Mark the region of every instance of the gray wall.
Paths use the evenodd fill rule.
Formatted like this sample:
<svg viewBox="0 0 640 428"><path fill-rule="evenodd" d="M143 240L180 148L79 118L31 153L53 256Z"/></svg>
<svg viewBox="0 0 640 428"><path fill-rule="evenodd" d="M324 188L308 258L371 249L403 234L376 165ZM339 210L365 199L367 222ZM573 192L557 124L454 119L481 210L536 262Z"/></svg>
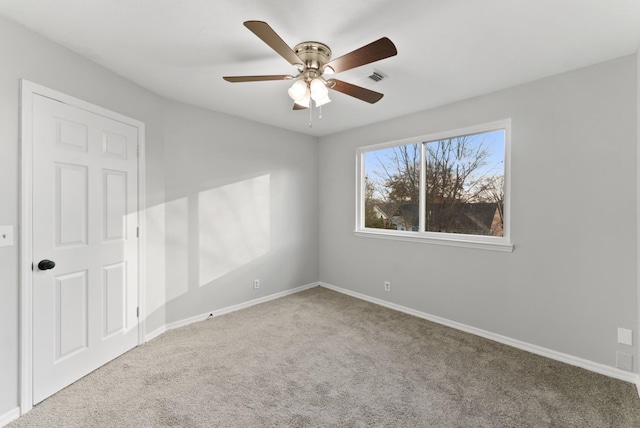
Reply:
<svg viewBox="0 0 640 428"><path fill-rule="evenodd" d="M617 350L636 354L635 348L617 344L617 327L632 329L637 341L636 228L636 58L630 56L466 101L322 138L320 144L320 277L323 282L508 337L613 367ZM505 253L353 236L355 212L355 151L357 147L505 119L512 118L512 170L511 215L513 253ZM383 292L384 280L392 281L392 292Z"/></svg>
<svg viewBox="0 0 640 428"><path fill-rule="evenodd" d="M166 310L168 323L254 299L318 281L318 205L317 138L298 134L197 108L174 103L168 105L166 112L166 171ZM253 290L253 279L260 279L260 289Z"/></svg>
<svg viewBox="0 0 640 428"><path fill-rule="evenodd" d="M145 122L146 126L146 235L146 332L150 333L172 323L210 311L318 281L318 234L317 139L170 102L7 20L0 18L0 121L0 225L14 225L16 232L16 246L0 248L0 418L14 411L19 405L19 203L19 79L23 78ZM236 234L212 243L212 234L221 230L210 227L222 213L227 223L236 226ZM228 212L210 212L221 209L218 196L223 196L245 215L235 218ZM213 256L224 256L224 274L214 278L210 266L217 266ZM248 233L245 245L228 245L231 240ZM181 201L187 199L187 219L181 217ZM255 277L262 280L261 288L254 292L251 282ZM261 202L261 206L242 200L239 195ZM262 233L259 239L251 238L258 225ZM209 211L198 210L199 194L204 205ZM175 265L176 257L183 265ZM251 225L251 218L260 220Z"/></svg>

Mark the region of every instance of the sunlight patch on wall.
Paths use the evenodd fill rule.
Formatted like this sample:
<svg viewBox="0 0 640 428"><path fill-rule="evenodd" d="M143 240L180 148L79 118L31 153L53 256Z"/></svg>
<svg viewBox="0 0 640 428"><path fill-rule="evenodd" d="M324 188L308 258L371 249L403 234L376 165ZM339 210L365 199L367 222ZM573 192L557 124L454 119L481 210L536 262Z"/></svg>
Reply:
<svg viewBox="0 0 640 428"><path fill-rule="evenodd" d="M167 228L166 229L166 259L168 263L167 267L166 296L167 302L183 294L188 292L189 282L189 209L188 198L182 198L166 203L165 211Z"/></svg>
<svg viewBox="0 0 640 428"><path fill-rule="evenodd" d="M147 233L146 240L146 282L151 286L145 287L146 307L146 313L150 314L164 306L166 301L165 278L165 269L158 266L164 266L165 258L165 204L150 207L145 209L143 215L145 216ZM157 263L161 260L161 264Z"/></svg>
<svg viewBox="0 0 640 428"><path fill-rule="evenodd" d="M255 178L200 192L198 201L199 245L199 284L202 286L266 254L270 248L270 175L264 175Z"/></svg>

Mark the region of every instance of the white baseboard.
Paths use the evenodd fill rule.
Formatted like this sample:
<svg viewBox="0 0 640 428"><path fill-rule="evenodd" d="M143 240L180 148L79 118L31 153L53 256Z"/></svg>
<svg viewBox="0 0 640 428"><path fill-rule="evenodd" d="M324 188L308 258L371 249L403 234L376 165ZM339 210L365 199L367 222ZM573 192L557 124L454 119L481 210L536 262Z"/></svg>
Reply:
<svg viewBox="0 0 640 428"><path fill-rule="evenodd" d="M459 330L520 349L545 357L579 367L597 373L632 383L636 385L640 395L640 376L636 373L628 372L620 369L542 347L470 326L389 302L328 284L320 282L320 286L344 294L382 306L415 316L430 321Z"/></svg>
<svg viewBox="0 0 640 428"><path fill-rule="evenodd" d="M253 306L293 294L321 285L319 282L316 282L267 296L224 308L212 311L185 319L173 322L161 327L146 335L145 336L145 342L151 340L167 331L187 325L196 322L203 321L211 316L216 317Z"/></svg>
<svg viewBox="0 0 640 428"><path fill-rule="evenodd" d="M159 336L167 331L167 329L166 325L160 327L149 333L145 335L144 339L145 343Z"/></svg>
<svg viewBox="0 0 640 428"><path fill-rule="evenodd" d="M21 408L16 408L4 414L0 415L0 427L2 427L19 418L20 414L21 414L20 409Z"/></svg>

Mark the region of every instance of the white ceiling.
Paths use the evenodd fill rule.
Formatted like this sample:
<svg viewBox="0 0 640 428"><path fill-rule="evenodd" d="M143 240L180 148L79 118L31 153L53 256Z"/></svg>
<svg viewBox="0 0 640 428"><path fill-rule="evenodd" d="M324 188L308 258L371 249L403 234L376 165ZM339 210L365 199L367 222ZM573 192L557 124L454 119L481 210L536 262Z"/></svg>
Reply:
<svg viewBox="0 0 640 428"><path fill-rule="evenodd" d="M434 107L633 53L640 47L640 0L326 0L317 2L298 0L1 0L0 14L11 19L149 89L168 98L307 134L321 136ZM313 128L308 127L309 111L291 111L292 103L286 92L291 82L280 81L229 83L222 80L223 75L295 74L294 68L241 24L247 20L264 20L291 46L303 41L318 41L329 45L335 58L384 36L389 37L397 46L398 56L335 75L339 79L385 93L383 100L371 105L332 90L332 102L324 107L322 122L314 113ZM390 77L377 84L366 78L375 68Z"/></svg>

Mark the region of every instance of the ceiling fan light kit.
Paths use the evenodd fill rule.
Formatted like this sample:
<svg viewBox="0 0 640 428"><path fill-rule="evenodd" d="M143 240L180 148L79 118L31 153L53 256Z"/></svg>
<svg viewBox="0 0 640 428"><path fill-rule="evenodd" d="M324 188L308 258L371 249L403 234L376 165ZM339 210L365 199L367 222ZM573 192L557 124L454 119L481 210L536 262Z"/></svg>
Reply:
<svg viewBox="0 0 640 428"><path fill-rule="evenodd" d="M323 43L309 41L300 43L291 49L265 21L246 21L244 25L298 70L298 76L284 75L226 76L224 80L234 83L256 81L281 80L295 80L287 92L294 101L294 110L298 110L311 108L311 100L315 101L315 106L319 107L330 102L329 88L372 104L380 100L383 94L355 85L335 79L324 80L323 76L344 71L397 55L396 47L388 38L384 37L331 61L331 49Z"/></svg>
<svg viewBox="0 0 640 428"><path fill-rule="evenodd" d="M301 100L305 96L307 91L307 87L306 83L302 80L295 80L295 81L288 91L289 96L295 101Z"/></svg>

